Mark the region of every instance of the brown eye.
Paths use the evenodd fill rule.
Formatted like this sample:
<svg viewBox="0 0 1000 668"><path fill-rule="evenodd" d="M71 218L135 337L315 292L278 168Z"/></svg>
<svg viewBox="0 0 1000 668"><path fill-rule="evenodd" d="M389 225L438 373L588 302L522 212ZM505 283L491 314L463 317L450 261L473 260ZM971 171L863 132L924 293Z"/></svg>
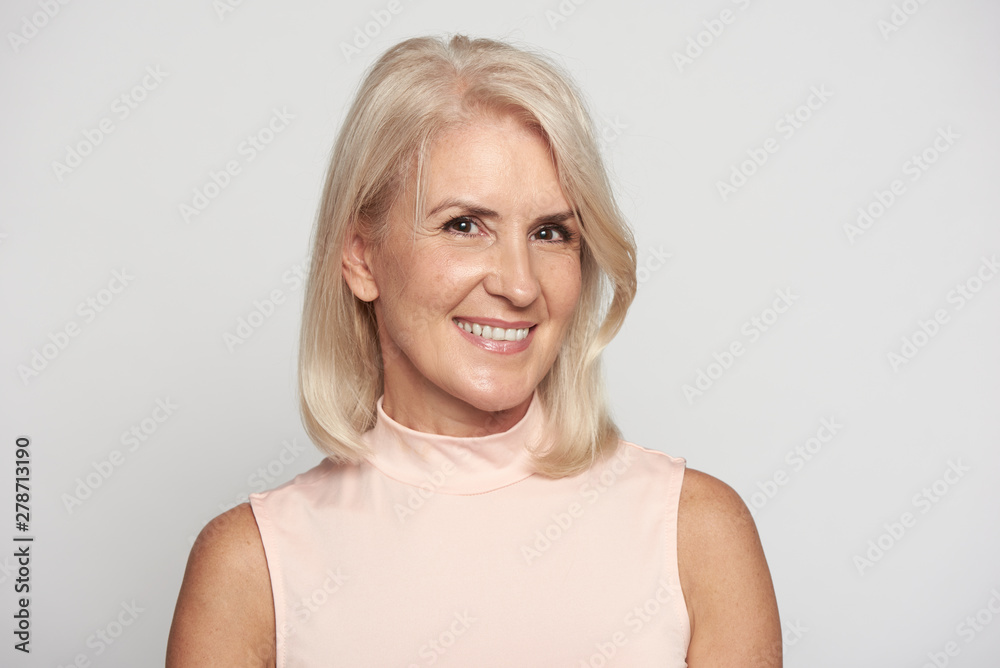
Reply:
<svg viewBox="0 0 1000 668"><path fill-rule="evenodd" d="M567 241L570 237L568 231L564 228L560 226L548 226L540 229L535 233L534 237L540 241L549 242L558 242Z"/></svg>
<svg viewBox="0 0 1000 668"><path fill-rule="evenodd" d="M478 230L477 224L472 220L466 217L459 217L451 220L444 224L444 228L451 231L466 235L475 234Z"/></svg>

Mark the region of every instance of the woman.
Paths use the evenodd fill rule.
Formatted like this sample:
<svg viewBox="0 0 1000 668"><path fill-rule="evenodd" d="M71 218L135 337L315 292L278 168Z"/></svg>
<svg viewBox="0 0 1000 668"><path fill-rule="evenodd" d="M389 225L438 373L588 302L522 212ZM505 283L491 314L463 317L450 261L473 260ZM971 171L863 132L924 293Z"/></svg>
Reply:
<svg viewBox="0 0 1000 668"><path fill-rule="evenodd" d="M407 40L387 52L368 73L335 146L316 234L300 349L300 385L306 429L329 458L296 479L216 518L204 529L192 550L169 639L167 666L605 666L775 666L781 663L780 629L771 580L753 522L738 495L718 480L684 467L684 461L624 442L607 412L598 355L618 330L636 290L634 242L612 199L588 116L567 78L545 59L501 43L458 36L447 42L428 38Z"/></svg>

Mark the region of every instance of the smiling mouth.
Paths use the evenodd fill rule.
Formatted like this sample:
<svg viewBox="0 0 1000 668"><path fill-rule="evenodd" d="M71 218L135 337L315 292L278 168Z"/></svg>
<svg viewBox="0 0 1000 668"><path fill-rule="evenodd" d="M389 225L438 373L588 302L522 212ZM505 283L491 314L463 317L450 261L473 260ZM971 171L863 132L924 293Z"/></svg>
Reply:
<svg viewBox="0 0 1000 668"><path fill-rule="evenodd" d="M526 338L531 328L511 328L493 327L463 320L456 319L453 320L457 326L468 333L488 340L501 341L520 341Z"/></svg>

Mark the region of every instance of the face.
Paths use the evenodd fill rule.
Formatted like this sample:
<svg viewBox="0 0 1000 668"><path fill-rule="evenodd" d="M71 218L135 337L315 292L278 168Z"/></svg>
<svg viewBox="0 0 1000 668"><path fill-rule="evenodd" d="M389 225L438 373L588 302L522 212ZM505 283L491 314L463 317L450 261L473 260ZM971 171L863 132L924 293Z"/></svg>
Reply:
<svg viewBox="0 0 1000 668"><path fill-rule="evenodd" d="M438 136L428 154L424 213L413 225L415 198L411 188L389 213L387 238L377 247L356 236L345 246L344 274L356 295L375 304L385 372L384 408L392 418L414 429L458 436L505 430L523 416L535 388L553 365L578 302L581 284L579 223L562 192L546 141L511 117L485 117Z"/></svg>

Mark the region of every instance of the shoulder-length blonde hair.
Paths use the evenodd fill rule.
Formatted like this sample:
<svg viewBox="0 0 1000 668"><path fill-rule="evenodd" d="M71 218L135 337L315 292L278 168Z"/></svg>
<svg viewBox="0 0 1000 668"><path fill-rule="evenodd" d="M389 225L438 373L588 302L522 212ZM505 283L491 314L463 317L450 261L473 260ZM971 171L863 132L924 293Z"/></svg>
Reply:
<svg viewBox="0 0 1000 668"><path fill-rule="evenodd" d="M415 179L417 193L422 193L422 168L430 143L443 130L485 111L511 113L540 132L550 146L562 189L580 221L582 290L578 307L556 361L537 389L553 433L550 447L533 453L539 473L557 478L581 472L616 448L621 434L609 415L599 354L619 331L636 291L636 255L633 237L613 198L588 113L577 90L560 68L544 57L501 42L458 35L446 40L427 37L406 40L387 51L373 66L362 83L336 141L320 207L304 309L299 358L301 408L306 429L317 446L335 461L360 462L369 453L359 437L375 423L377 400L383 392L383 373L377 326L372 305L355 297L342 275L342 247L355 230L378 242L384 233L387 212L404 187Z"/></svg>

